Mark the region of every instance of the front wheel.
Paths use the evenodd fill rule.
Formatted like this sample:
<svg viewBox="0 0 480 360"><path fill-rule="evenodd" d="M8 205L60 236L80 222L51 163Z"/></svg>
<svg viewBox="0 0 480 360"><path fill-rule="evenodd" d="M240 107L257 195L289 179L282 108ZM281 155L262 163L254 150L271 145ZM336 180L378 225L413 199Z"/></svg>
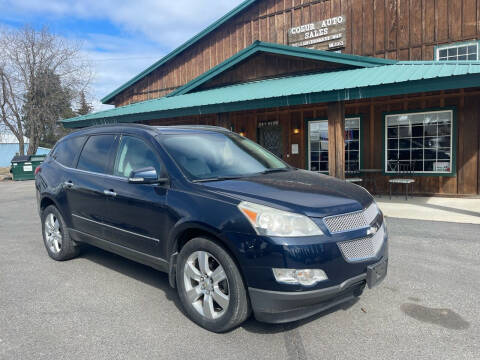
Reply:
<svg viewBox="0 0 480 360"><path fill-rule="evenodd" d="M183 306L190 318L202 327L214 332L224 332L232 329L245 321L250 312L250 308L244 283L240 273L235 263L229 254L220 246L208 239L202 238L196 238L187 242L180 252L177 264L177 275L176 279L179 296Z"/></svg>

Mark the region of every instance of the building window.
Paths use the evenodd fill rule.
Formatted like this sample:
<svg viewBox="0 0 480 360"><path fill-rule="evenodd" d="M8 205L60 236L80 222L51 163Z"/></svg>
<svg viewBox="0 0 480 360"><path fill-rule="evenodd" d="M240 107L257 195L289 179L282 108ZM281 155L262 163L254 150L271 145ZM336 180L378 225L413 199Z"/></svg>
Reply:
<svg viewBox="0 0 480 360"><path fill-rule="evenodd" d="M308 166L309 170L319 172L328 172L328 120L320 120L318 121L308 121ZM345 120L345 172L356 172L360 170L360 118L349 118Z"/></svg>
<svg viewBox="0 0 480 360"><path fill-rule="evenodd" d="M428 174L451 174L453 170L453 110L441 111L386 115L385 120L385 173L392 173L406 171Z"/></svg>
<svg viewBox="0 0 480 360"><path fill-rule="evenodd" d="M466 60L479 60L479 43L476 41L473 42L458 44L441 45L436 48L436 60L447 60L451 61Z"/></svg>

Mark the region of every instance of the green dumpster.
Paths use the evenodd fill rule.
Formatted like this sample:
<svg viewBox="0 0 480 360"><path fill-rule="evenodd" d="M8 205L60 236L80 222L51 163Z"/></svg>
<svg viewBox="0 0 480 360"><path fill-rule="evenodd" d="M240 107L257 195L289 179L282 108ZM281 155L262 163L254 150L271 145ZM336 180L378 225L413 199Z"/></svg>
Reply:
<svg viewBox="0 0 480 360"><path fill-rule="evenodd" d="M17 181L28 180L33 180L35 177L35 170L45 159L47 155L28 155L24 156L16 155L11 161L11 166L10 171L12 175L13 180Z"/></svg>

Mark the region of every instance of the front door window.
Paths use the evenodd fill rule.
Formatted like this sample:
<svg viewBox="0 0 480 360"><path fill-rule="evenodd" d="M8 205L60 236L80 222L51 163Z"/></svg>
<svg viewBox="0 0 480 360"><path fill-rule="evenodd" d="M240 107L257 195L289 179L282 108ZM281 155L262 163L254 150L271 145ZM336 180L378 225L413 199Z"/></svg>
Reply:
<svg viewBox="0 0 480 360"><path fill-rule="evenodd" d="M160 176L160 165L153 151L143 140L130 136L123 136L116 157L114 169L114 175L122 177L129 177L132 171L149 167L153 167Z"/></svg>

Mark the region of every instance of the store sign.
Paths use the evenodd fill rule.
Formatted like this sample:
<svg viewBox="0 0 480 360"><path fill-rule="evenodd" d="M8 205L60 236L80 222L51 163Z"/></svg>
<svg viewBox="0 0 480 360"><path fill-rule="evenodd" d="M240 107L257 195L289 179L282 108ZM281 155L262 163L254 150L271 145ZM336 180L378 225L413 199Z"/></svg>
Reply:
<svg viewBox="0 0 480 360"><path fill-rule="evenodd" d="M346 32L346 17L342 15L340 16L334 17L316 22L290 28L288 31L288 45L292 46L312 48L322 50L337 50L345 48Z"/></svg>

